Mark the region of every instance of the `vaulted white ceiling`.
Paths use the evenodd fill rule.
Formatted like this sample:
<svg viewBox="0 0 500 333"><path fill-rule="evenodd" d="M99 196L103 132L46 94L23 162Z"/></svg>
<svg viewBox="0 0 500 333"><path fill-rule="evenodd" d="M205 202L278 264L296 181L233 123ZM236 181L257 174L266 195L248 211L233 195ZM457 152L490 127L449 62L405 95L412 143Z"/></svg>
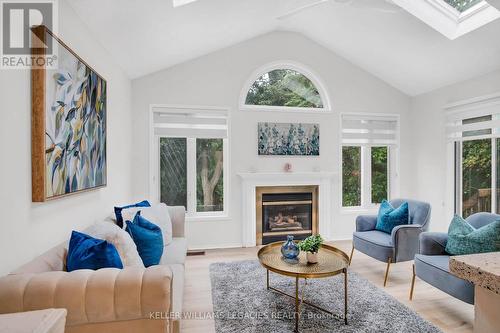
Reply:
<svg viewBox="0 0 500 333"><path fill-rule="evenodd" d="M356 1L368 2L364 0L331 0L282 19L277 18L293 9L317 1L313 0L200 0L175 8L170 0L67 0L104 46L115 58L117 62L133 79L203 55L274 30L283 30L301 33L409 95L416 95L496 70L500 68L500 19L455 40L449 40L404 10L388 11L355 5ZM384 6L384 0L369 0L371 4Z"/></svg>

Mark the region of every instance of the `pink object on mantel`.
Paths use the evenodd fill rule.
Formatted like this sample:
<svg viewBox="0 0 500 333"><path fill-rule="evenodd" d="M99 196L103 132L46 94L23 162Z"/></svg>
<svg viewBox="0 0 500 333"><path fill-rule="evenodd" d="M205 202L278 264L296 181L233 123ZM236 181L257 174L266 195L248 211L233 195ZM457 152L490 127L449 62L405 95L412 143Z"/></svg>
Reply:
<svg viewBox="0 0 500 333"><path fill-rule="evenodd" d="M290 163L286 163L284 166L284 171L287 172L292 172L292 164Z"/></svg>

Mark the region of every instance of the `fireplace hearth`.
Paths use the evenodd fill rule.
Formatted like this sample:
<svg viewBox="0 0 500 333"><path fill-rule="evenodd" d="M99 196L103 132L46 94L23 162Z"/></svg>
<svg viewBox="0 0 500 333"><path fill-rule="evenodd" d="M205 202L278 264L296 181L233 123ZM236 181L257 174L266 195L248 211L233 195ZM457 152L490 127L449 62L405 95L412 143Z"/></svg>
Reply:
<svg viewBox="0 0 500 333"><path fill-rule="evenodd" d="M317 233L318 217L317 206L318 186L273 186L271 187L256 187L257 231L257 245L266 244L277 241L282 241L286 240L287 235L293 235L295 239L303 239L310 235Z"/></svg>

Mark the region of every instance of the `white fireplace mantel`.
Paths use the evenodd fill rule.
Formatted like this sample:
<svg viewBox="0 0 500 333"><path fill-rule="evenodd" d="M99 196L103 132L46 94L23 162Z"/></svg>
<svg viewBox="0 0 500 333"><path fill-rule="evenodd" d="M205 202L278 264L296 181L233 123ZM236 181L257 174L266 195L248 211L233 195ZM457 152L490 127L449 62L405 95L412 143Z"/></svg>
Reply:
<svg viewBox="0 0 500 333"><path fill-rule="evenodd" d="M319 189L318 211L319 215L319 233L326 239L331 238L332 210L332 179L336 173L330 172L292 172L272 173L249 172L245 173L237 173L242 180L241 203L242 201L242 245L246 247L256 246L256 187L263 186L283 186L306 185L317 185Z"/></svg>

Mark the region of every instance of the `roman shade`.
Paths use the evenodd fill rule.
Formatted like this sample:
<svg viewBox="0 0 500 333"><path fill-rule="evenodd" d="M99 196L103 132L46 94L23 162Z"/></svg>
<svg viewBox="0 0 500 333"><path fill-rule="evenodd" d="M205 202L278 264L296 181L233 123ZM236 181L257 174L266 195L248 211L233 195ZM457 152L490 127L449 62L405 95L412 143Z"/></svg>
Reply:
<svg viewBox="0 0 500 333"><path fill-rule="evenodd" d="M446 135L448 140L453 141L458 141L473 140L496 137L500 137L500 101L497 103L489 103L486 105L474 105L471 107L466 107L450 108L446 114Z"/></svg>
<svg viewBox="0 0 500 333"><path fill-rule="evenodd" d="M178 107L166 106L152 106L152 123L154 131L154 135L159 136L196 138L220 138L224 139L228 137L228 110L220 108L194 107L188 107L182 106Z"/></svg>
<svg viewBox="0 0 500 333"><path fill-rule="evenodd" d="M341 119L342 131L342 138L341 140L343 145L368 146L382 146L397 145L398 141L398 117L389 115L358 115L344 114Z"/></svg>

